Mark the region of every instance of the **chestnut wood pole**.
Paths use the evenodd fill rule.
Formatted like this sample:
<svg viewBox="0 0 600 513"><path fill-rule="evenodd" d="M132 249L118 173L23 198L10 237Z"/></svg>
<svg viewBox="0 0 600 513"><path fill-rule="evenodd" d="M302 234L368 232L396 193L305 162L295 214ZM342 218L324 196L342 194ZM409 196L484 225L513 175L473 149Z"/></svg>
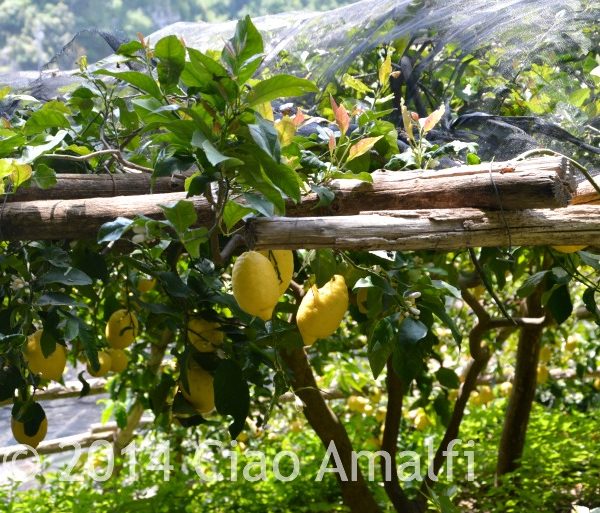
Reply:
<svg viewBox="0 0 600 513"><path fill-rule="evenodd" d="M574 186L563 159L552 157L514 163L497 163L426 172L373 172L373 184L353 180L339 180L330 184L336 198L329 207L316 209L318 198L314 194L306 196L300 204L288 204L287 213L289 217L355 215L365 211L459 208L468 207L505 211L527 208L554 208L566 206ZM72 182L71 195L95 194L94 198L50 199L30 201L9 201L26 197L28 190L22 189L16 196L0 206L0 239L9 240L75 239L94 238L101 224L119 217L132 217L139 215L157 218L163 215L159 205L169 204L187 197L185 192L127 195L138 190L143 193L148 191L147 175L124 175L115 186L107 177ZM190 198L198 213L198 224L207 225L212 221L211 206L202 196ZM68 180L60 181L60 190L69 191ZM99 197L100 193L110 196L114 190L123 196ZM136 182L136 188L125 184L130 178ZM162 181L161 188L169 187L169 183ZM96 179L103 181L100 188Z"/></svg>
<svg viewBox="0 0 600 513"><path fill-rule="evenodd" d="M369 213L353 216L289 218L258 218L250 220L247 229L247 241L249 246L258 250L273 249L327 248L350 250L452 250L470 247L495 247L513 245L596 245L600 234L600 205L578 205L560 209L542 209L498 212L473 209L440 209Z"/></svg>

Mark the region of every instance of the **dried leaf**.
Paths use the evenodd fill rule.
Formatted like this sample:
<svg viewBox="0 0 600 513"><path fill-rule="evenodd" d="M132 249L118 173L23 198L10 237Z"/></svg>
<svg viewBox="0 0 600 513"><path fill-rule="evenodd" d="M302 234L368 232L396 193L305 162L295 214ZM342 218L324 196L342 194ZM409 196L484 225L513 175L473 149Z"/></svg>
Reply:
<svg viewBox="0 0 600 513"><path fill-rule="evenodd" d="M410 141L414 142L415 140L412 127L412 120L409 112L402 97L400 102L401 108L401 112L405 131Z"/></svg>
<svg viewBox="0 0 600 513"><path fill-rule="evenodd" d="M346 134L350 124L350 118L348 113L346 109L343 105L339 105L335 102L334 98L330 94L330 100L332 109L334 113L335 119L338 126L343 137Z"/></svg>

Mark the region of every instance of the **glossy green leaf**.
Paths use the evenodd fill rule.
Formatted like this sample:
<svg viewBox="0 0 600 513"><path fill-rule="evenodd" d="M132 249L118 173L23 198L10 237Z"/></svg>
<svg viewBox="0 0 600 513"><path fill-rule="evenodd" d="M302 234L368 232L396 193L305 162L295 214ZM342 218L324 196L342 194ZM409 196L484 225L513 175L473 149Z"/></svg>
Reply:
<svg viewBox="0 0 600 513"><path fill-rule="evenodd" d="M299 96L309 93L314 93L318 92L318 88L312 81L296 77L290 75L280 74L264 80L256 84L248 94L246 100L250 106L254 106L280 98Z"/></svg>

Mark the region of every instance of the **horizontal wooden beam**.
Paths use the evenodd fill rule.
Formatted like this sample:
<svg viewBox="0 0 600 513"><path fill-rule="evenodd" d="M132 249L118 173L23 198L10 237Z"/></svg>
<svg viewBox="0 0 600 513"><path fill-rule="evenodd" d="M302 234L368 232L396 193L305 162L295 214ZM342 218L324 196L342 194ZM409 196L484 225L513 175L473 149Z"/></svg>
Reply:
<svg viewBox="0 0 600 513"><path fill-rule="evenodd" d="M157 178L154 184L151 183L151 176L145 173L127 174L65 174L56 174L57 183L52 187L44 189L35 186L19 188L14 194L7 195L7 202L67 199L73 199L122 196L129 196L156 193L184 192L185 176L176 176L165 178Z"/></svg>
<svg viewBox="0 0 600 513"><path fill-rule="evenodd" d="M565 158L545 157L514 163L497 163L426 172L419 171L401 172L381 171L373 173L373 184L352 180L337 180L330 184L335 196L333 203L325 208L317 208L319 198L313 194L306 196L299 205L289 204L287 210L288 217L354 215L366 210L379 211L405 209L474 207L486 209L511 210L529 208L550 208L563 207L569 202L574 185ZM0 240L84 239L94 237L102 224L119 216L132 218L139 214L154 218L162 217L161 206L187 197L185 192L124 196L8 202L0 210ZM213 219L210 204L202 197L192 197L192 201L198 213L199 225L209 225ZM140 185L141 193L146 190Z"/></svg>
<svg viewBox="0 0 600 513"><path fill-rule="evenodd" d="M247 224L246 238L249 246L258 249L309 249L328 248L350 250L454 250L471 247L491 247L523 245L529 246L546 245L596 245L600 237L600 205L580 205L559 209L535 209L519 211L484 211L476 209L441 209L368 212L353 216L288 218L252 218Z"/></svg>

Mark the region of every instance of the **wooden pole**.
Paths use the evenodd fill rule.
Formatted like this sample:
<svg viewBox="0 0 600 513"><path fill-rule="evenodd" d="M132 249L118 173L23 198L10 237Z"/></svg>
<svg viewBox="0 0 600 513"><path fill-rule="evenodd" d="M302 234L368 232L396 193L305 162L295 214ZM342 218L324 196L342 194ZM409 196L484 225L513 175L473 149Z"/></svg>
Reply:
<svg viewBox="0 0 600 513"><path fill-rule="evenodd" d="M256 249L305 249L328 248L350 250L453 250L470 247L489 247L525 245L596 245L600 234L600 205L579 205L560 209L543 209L499 212L474 209L449 209L393 211L377 213L365 213L354 216L288 218L253 218L247 224L246 240L249 246Z"/></svg>
<svg viewBox="0 0 600 513"><path fill-rule="evenodd" d="M52 188L44 189L35 186L19 188L14 194L7 195L7 202L64 199L75 199L101 197L128 196L147 194L154 194L176 192L184 192L185 176L176 176L165 178L157 178L152 186L151 181L151 175L144 173L134 174L56 174L57 182Z"/></svg>
<svg viewBox="0 0 600 513"><path fill-rule="evenodd" d="M363 211L403 210L430 208L461 208L468 207L507 211L528 208L553 208L567 206L574 188L565 159L552 157L514 163L497 163L426 172L377 172L373 174L373 184L352 180L338 180L329 185L336 195L333 203L325 208L316 208L319 200L315 194L307 195L299 205L288 204L287 215L291 217L356 215ZM155 219L163 216L160 206L186 198L184 192L78 199L26 201L7 203L0 208L0 240L82 239L95 237L101 225L119 216L131 218L141 214ZM197 210L199 225L210 225L213 219L209 203L202 197L195 196L189 199Z"/></svg>

